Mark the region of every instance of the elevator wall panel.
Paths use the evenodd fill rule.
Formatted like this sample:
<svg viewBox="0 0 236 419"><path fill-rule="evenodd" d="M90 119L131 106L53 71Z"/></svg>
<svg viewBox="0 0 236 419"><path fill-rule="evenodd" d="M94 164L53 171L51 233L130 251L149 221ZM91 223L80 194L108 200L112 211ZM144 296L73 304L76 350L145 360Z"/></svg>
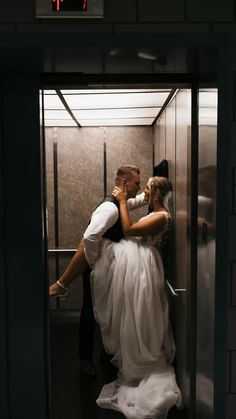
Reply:
<svg viewBox="0 0 236 419"><path fill-rule="evenodd" d="M46 178L47 200L47 217L48 239L48 248L55 248L55 228L54 215L55 211L54 204L54 171L53 148L53 134L54 128L47 128L46 149L46 171L47 175Z"/></svg>
<svg viewBox="0 0 236 419"><path fill-rule="evenodd" d="M59 222L59 243L60 247L69 248L77 247L78 244L89 221L91 213L98 203L103 197L103 185L102 181L103 175L103 146L102 141L103 137L102 129L90 128L83 129L67 128L62 129L57 128L58 157L58 200Z"/></svg>
<svg viewBox="0 0 236 419"><path fill-rule="evenodd" d="M154 130L154 142L155 162L159 162L163 158L167 158L169 165L169 178L173 185L173 197L174 243L175 247L170 259L172 276L173 287L186 289L187 287L189 264L189 248L187 232L188 206L188 174L189 170L188 153L190 138L191 106L189 90L180 90L160 118ZM176 300L170 299L171 311L175 312L173 322L175 331L176 347L176 367L177 379L181 388L185 403L188 404L189 394L189 383L187 365L187 294L184 292L178 296Z"/></svg>
<svg viewBox="0 0 236 419"><path fill-rule="evenodd" d="M166 112L163 112L158 122L154 127L154 140L153 138L154 146L154 166L161 162L161 160L165 159L166 157Z"/></svg>
<svg viewBox="0 0 236 419"><path fill-rule="evenodd" d="M70 249L77 248L78 244L82 238L92 212L103 198L106 189L108 196L113 191L115 170L123 164L130 164L137 165L141 171L141 189L145 185L148 178L152 175L153 131L151 127L112 127L90 128L58 128L46 128L46 151L47 185L48 231L48 240L49 248ZM54 282L56 278L63 273L72 255L49 253L49 282ZM82 281L78 280L71 284L71 293L66 301L60 301L60 309L80 310L82 302ZM147 208L145 207L131 212L134 221L147 213ZM58 306L53 301L51 306L52 310ZM106 167L106 177L104 180L104 163ZM58 214L58 226L56 221Z"/></svg>
<svg viewBox="0 0 236 419"><path fill-rule="evenodd" d="M141 171L141 191L145 185L148 179L152 174L153 169L152 164L152 155L153 131L151 127L116 127L115 129L111 127L106 127L104 130L107 147L107 186L108 195L112 192L114 185L114 176L116 168L124 164L132 164L138 166ZM142 216L147 213L147 208L145 207L131 212L131 215L134 221L138 219Z"/></svg>
<svg viewBox="0 0 236 419"><path fill-rule="evenodd" d="M176 156L176 105L176 101L175 97L166 110L166 157L168 161L168 163L169 177L172 183L173 199L173 208L175 214L175 204L176 182L176 175L175 177L176 166L175 162Z"/></svg>
<svg viewBox="0 0 236 419"><path fill-rule="evenodd" d="M207 419L213 417L214 394L214 368L215 312L215 231L216 209L216 167L217 145L217 92L212 89L208 91L204 90L199 90L199 126L198 179L198 224L197 277L197 348L196 371L196 419Z"/></svg>
<svg viewBox="0 0 236 419"><path fill-rule="evenodd" d="M190 261L189 254L188 231L188 221L189 217L188 210L188 201L190 200L188 184L189 180L189 175L188 147L190 142L191 110L191 94L189 90L180 90L176 97L176 225L175 229L176 243L176 249L175 253L176 259L176 284L177 288L187 289L186 293L181 293L176 304L176 340L177 350L176 354L177 366L177 375L183 394L185 402L188 406L189 400L189 373L188 368L190 355L187 350L187 337L190 332L188 321L188 293L190 277L189 276L189 265Z"/></svg>
<svg viewBox="0 0 236 419"><path fill-rule="evenodd" d="M166 112L163 112L159 125L160 132L158 133L160 134L159 141L159 157L160 161L166 158Z"/></svg>
<svg viewBox="0 0 236 419"><path fill-rule="evenodd" d="M182 288L186 288L187 280L187 263L186 265L188 244L187 241L187 212L188 208L187 204L188 196L188 192L187 188L188 182L188 151L189 129L191 125L190 113L191 111L190 92L186 90L184 91L180 91L176 98L176 250L177 270L177 277L179 278L178 285Z"/></svg>
<svg viewBox="0 0 236 419"><path fill-rule="evenodd" d="M156 124L155 125L153 128L153 141L154 159L154 166L160 162L160 123Z"/></svg>

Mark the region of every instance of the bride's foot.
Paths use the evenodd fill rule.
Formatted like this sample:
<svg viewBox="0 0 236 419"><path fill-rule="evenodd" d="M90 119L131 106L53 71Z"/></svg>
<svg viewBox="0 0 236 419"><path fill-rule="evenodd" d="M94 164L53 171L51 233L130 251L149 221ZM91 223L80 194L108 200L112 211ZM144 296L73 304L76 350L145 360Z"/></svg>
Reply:
<svg viewBox="0 0 236 419"><path fill-rule="evenodd" d="M62 286L58 284L58 281L57 281L49 287L49 294L50 298L54 298L59 297L59 298L64 297L64 298L68 296L69 291L67 287L63 288Z"/></svg>

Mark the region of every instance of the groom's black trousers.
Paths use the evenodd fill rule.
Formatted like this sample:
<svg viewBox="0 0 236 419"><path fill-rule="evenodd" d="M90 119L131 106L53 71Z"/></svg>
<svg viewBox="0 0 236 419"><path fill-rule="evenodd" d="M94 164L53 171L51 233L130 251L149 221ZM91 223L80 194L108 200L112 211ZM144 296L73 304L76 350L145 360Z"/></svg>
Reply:
<svg viewBox="0 0 236 419"><path fill-rule="evenodd" d="M91 269L88 267L83 275L83 303L81 311L80 319L79 332L79 355L81 359L89 358L91 361L93 357L94 335L96 322L94 316L92 300L91 293L90 281L90 277Z"/></svg>

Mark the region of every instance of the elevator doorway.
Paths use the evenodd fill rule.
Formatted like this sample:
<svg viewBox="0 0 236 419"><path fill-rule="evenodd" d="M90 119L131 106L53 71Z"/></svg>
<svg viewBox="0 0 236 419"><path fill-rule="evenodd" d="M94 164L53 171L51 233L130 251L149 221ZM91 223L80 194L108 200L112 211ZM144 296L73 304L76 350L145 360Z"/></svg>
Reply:
<svg viewBox="0 0 236 419"><path fill-rule="evenodd" d="M167 287L169 294L172 318L176 342L176 357L175 364L178 382L183 393L184 409L179 412L174 409L168 417L179 417L189 419L210 417L212 406L206 407L200 396L204 384L213 403L212 388L213 384L212 367L209 372L208 356L212 357L214 347L205 358L203 363L200 358L202 340L198 297L202 279L208 275L214 279L214 269L208 266L199 274L198 265L202 267L203 253L203 248L209 241L209 221L198 205L203 205L198 197L202 192L202 186L210 182L207 175L203 182L199 170L209 166L216 167L217 121L217 91L208 88L197 91L186 86L172 85L164 88L153 86L143 90L136 86L131 88L138 94L138 90L157 91L168 93L166 98L150 124L133 126L129 135L124 125L99 125L95 127L67 126L62 127L59 122L47 127L46 109L47 95L55 95L65 107L66 95L75 95L76 89L62 89L57 86L53 89L42 90L42 121L45 144L45 174L47 194L48 232L48 250L49 282L54 282L63 271L74 252L85 228L92 210L104 195L111 193L113 185L113 174L116 167L123 163L137 164L141 169L143 187L147 178L152 175L153 167L163 159L169 162L169 177L173 185L174 245L171 251L171 262L166 273ZM76 349L78 338L77 329L82 301L81 279L72 284L70 296L66 301L55 300L50 306L52 370L52 418L64 417L62 404L71 410L70 419L77 417L122 417L119 413L101 410L95 406L95 399L101 384L114 371L108 370L104 373L104 368L99 364L101 378L92 383L85 377L79 375L79 365ZM60 361L64 353L68 353L74 364L70 364L61 374ZM83 198L89 187L91 194L88 207L84 207ZM66 378L68 386L67 402L61 396ZM94 405L88 396L86 389L93 387ZM203 192L204 202L215 198ZM206 97L208 93L213 95L215 99L209 104ZM208 151L208 135L211 130L211 149ZM124 148L127 137L129 146L124 158ZM208 277L208 281L212 286L208 293L214 290L214 282ZM70 339L75 343L74 350L68 347ZM204 368L208 368L208 380L204 382L205 372ZM211 156L210 165L206 158L202 164L202 157ZM134 216L138 219L142 214L143 209ZM213 108L215 113L210 115L209 108ZM210 299L214 301L214 294L210 293ZM203 108L208 110L208 117L204 113ZM91 179L96 179L96 185L92 184ZM68 106L74 116L75 110ZM205 129L211 127L206 136ZM95 89L108 91L108 87L101 89ZM90 172L90 176L85 172L88 168ZM215 182L211 180L211 190ZM61 338L62 334L65 340L63 344ZM203 301L203 309L207 303ZM122 86L116 86L116 90ZM115 144L117 148L111 148Z"/></svg>

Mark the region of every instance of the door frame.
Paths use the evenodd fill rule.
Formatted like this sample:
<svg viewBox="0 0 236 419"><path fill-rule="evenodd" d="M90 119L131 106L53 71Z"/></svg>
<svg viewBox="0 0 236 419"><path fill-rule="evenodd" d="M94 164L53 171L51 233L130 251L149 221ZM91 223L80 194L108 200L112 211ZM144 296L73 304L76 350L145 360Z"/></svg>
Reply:
<svg viewBox="0 0 236 419"><path fill-rule="evenodd" d="M190 400L189 415L189 419L195 419L196 391L196 384L195 380L196 372L196 332L197 310L196 300L197 282L197 222L198 200L198 96L199 84L212 88L218 87L217 74L205 74L200 77L195 74L96 74L56 73L44 73L42 80L42 90L51 89L74 89L78 88L82 89L90 85L96 85L96 88L107 85L119 88L131 87L136 88L148 86L152 85L159 88L174 87L178 89L184 88L191 89L192 104L191 131L191 141L189 161L191 166L191 178L189 184L192 198L188 210L191 215L189 222L190 248L190 259L189 274L191 278L190 296L188 304L188 312L189 318L188 323L191 325L187 343L187 351L192 354L189 369L190 374L189 383Z"/></svg>

